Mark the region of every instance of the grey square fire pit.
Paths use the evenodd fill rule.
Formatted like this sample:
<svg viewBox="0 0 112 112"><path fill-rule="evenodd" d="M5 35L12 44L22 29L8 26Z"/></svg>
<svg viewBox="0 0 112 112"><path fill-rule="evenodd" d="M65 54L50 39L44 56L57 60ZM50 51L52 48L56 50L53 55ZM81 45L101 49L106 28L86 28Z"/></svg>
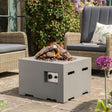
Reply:
<svg viewBox="0 0 112 112"><path fill-rule="evenodd" d="M58 102L64 103L73 98L75 98L85 93L90 91L91 83L91 58L81 57L72 57L75 59L72 61L63 62L57 61L52 62L48 61L43 61L37 60L33 57L27 57L29 58L20 59L19 62L19 94L24 95L31 95L35 97L43 99L47 99L54 100Z"/></svg>

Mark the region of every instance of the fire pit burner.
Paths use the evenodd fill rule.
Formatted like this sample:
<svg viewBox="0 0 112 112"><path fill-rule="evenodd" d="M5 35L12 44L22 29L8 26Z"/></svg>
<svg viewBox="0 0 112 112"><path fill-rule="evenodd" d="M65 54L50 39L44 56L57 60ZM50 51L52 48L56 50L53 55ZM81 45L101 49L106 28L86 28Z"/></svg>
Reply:
<svg viewBox="0 0 112 112"><path fill-rule="evenodd" d="M51 61L58 61L56 60L63 61L72 61L73 60L72 57L68 51L64 49L56 43L55 43L50 46L48 46L42 49L37 53L36 52L35 58L40 60Z"/></svg>

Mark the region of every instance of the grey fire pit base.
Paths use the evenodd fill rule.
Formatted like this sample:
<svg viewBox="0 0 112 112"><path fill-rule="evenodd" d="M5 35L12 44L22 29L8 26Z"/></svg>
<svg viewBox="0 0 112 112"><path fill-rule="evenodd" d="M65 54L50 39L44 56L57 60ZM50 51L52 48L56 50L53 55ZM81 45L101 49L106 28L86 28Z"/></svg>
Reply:
<svg viewBox="0 0 112 112"><path fill-rule="evenodd" d="M74 61L62 62L58 62L42 61L34 59L34 57L30 57L28 58L20 59L19 62L19 94L24 95L31 95L38 98L45 99L49 99L54 100L58 102L64 103L73 98L75 98L81 95L86 92L88 92L90 91L91 83L91 58L81 57L72 57L76 59Z"/></svg>

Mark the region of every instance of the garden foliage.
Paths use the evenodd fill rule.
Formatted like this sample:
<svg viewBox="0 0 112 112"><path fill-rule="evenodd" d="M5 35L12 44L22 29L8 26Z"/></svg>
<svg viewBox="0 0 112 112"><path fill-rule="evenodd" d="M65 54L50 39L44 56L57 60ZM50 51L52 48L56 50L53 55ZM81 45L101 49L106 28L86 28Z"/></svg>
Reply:
<svg viewBox="0 0 112 112"><path fill-rule="evenodd" d="M52 41L54 42L55 41L59 43L63 42L64 40L64 36L66 32L71 31L76 32L80 32L80 28L79 11L85 6L104 5L106 4L105 0L67 0L24 0L25 4L24 11L26 19L27 25L31 33L29 37L30 45L32 47L31 49L33 53L34 54L44 46L48 45L46 44ZM100 1L102 2L99 2Z"/></svg>
<svg viewBox="0 0 112 112"><path fill-rule="evenodd" d="M75 15L74 12L74 7L71 2L68 1L70 0L24 0L25 4L24 10L27 23L28 27L31 31L31 34L30 41L34 46L33 50L34 48L36 52L44 46L46 46L48 42L55 41L59 43L64 41L64 38L65 32L70 31L72 31L79 32L80 28L79 30L79 15ZM78 26L78 27L74 27L77 26Z"/></svg>
<svg viewBox="0 0 112 112"><path fill-rule="evenodd" d="M6 107L7 103L4 101L0 100L0 112L2 112L2 110ZM5 110L4 112L6 112Z"/></svg>

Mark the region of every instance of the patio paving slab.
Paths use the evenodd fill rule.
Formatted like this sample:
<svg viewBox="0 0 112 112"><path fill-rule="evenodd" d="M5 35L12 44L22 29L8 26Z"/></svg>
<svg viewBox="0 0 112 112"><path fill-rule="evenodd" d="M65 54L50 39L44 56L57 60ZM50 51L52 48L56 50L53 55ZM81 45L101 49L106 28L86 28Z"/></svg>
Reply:
<svg viewBox="0 0 112 112"><path fill-rule="evenodd" d="M83 95L75 99L73 99L64 104L59 103L55 102L47 101L48 100L43 100L36 98L28 96L22 96L18 94L18 90L19 84L18 85L19 77L18 73L0 73L0 100L3 100L7 102L7 105L3 112L6 110L9 112L94 112L95 106L96 108L97 99L104 99L104 75L103 75L100 73L98 73L94 75L92 75L91 88L91 92ZM110 80L111 77L107 79L107 85L108 89L106 90L112 90L112 83Z"/></svg>

